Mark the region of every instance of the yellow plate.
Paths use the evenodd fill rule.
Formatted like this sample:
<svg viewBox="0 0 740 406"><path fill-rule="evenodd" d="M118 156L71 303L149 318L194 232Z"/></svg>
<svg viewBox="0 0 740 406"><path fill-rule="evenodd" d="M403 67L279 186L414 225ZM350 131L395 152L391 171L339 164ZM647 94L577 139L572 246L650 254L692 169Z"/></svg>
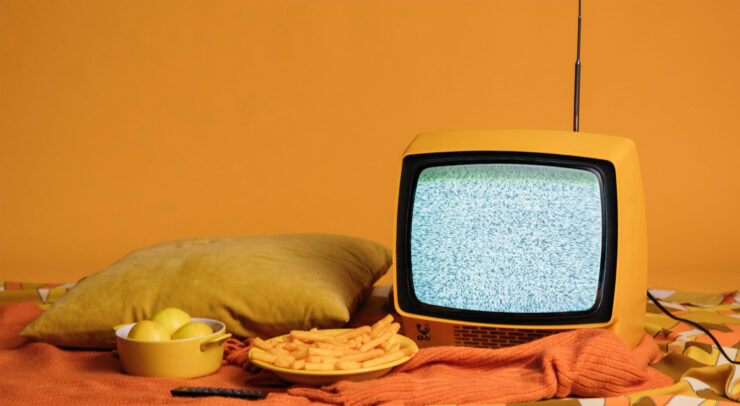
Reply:
<svg viewBox="0 0 740 406"><path fill-rule="evenodd" d="M261 361L253 359L253 354L257 352L265 352L262 349L253 347L248 354L250 362L260 367L271 371L283 380L294 383L301 383L311 385L327 385L342 380L360 381L377 378L386 374L394 367L404 363L411 359L414 355L404 357L395 361L373 367L351 370L314 371L298 370L277 367L271 364ZM407 345L417 346L412 340L402 335L398 334L395 336L402 346ZM320 332L332 335L337 335L352 329L330 329L326 330L320 330ZM272 338L266 341L280 341L289 334L284 335Z"/></svg>

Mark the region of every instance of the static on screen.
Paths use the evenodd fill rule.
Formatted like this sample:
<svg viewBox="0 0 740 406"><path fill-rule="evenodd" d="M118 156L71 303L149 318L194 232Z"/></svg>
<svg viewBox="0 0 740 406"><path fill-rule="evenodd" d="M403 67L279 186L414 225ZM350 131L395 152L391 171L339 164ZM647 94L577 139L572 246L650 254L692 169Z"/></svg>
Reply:
<svg viewBox="0 0 740 406"><path fill-rule="evenodd" d="M602 223L602 206L599 178L589 170L546 165L496 163L437 166L423 169L419 176L414 197L411 230L411 258L412 282L417 297L422 303L455 309L513 313L543 313L584 311L592 308L596 300L601 267Z"/></svg>

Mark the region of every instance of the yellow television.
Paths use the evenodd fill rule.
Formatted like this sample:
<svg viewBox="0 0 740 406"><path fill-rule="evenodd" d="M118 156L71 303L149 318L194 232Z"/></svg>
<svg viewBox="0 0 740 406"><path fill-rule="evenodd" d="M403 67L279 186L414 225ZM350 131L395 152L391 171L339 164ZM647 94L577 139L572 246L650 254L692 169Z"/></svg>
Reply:
<svg viewBox="0 0 740 406"><path fill-rule="evenodd" d="M530 341L556 332L582 328L603 328L615 332L628 345L635 348L643 335L647 266L647 245L643 187L635 143L626 138L579 132L520 130L438 132L419 135L410 144L402 157L397 198L397 216L394 251L393 299L405 333L422 347L433 345L459 345L483 347L503 347Z"/></svg>

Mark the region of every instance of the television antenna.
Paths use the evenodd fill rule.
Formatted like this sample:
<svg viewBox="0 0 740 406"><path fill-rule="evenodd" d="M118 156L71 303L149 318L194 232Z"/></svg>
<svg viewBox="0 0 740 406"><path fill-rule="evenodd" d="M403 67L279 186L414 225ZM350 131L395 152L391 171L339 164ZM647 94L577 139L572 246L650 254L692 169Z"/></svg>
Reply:
<svg viewBox="0 0 740 406"><path fill-rule="evenodd" d="M581 0L578 0L578 21L577 44L577 59L575 65L575 74L574 97L574 106L573 129L574 133L579 131L579 113L580 91L580 72L581 64L580 59L581 37Z"/></svg>

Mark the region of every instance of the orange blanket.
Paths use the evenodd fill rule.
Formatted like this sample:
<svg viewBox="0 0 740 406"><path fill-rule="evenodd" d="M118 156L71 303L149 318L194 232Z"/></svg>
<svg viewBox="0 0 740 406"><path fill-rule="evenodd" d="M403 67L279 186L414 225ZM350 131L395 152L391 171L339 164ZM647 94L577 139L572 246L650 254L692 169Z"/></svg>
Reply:
<svg viewBox="0 0 740 406"><path fill-rule="evenodd" d="M32 302L21 302L0 306L0 405L35 405L42 404L65 405L119 405L192 404L196 402L207 405L245 405L243 400L218 397L196 399L171 397L169 390L179 386L209 386L238 388L244 386L244 380L251 375L242 368L226 364L216 374L193 380L135 377L122 373L119 361L111 351L94 351L66 350L44 343L30 342L19 336L19 332L43 311Z"/></svg>
<svg viewBox="0 0 740 406"><path fill-rule="evenodd" d="M452 347L423 348L412 360L380 379L362 382L341 382L321 388L295 386L276 389L262 402L270 404L307 404L311 402L355 404L397 403L410 404L532 401L546 398L570 396L605 397L671 385L674 380L647 366L660 357L656 344L647 336L635 350L628 349L613 333L600 330L578 330L555 335L520 346L495 350ZM42 311L33 303L18 303L0 306L0 394L4 404L37 404L47 402L58 404L183 404L197 402L204 404L244 404L243 400L214 397L201 399L171 398L169 389L179 386L245 387L245 381L256 385L267 373L255 375L237 365L225 365L215 374L198 379L184 380L136 377L123 374L113 352L66 350L42 343L28 342L17 336L20 330ZM243 362L247 345L233 339L229 346L226 358L232 362Z"/></svg>

